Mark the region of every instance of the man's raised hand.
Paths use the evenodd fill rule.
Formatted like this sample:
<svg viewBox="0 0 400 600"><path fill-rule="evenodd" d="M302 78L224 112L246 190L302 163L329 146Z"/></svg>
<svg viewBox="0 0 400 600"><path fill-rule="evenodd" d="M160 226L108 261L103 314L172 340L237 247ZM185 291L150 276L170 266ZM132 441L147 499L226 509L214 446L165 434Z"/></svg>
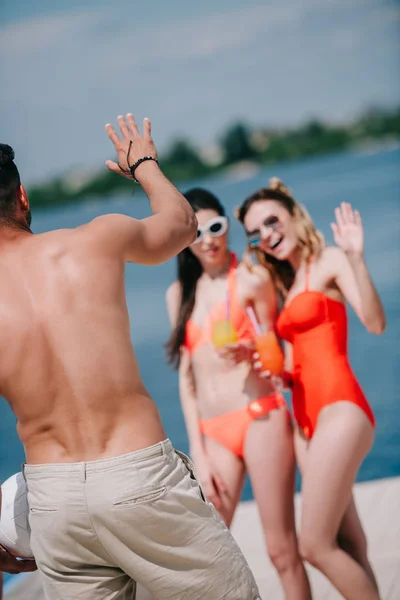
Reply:
<svg viewBox="0 0 400 600"><path fill-rule="evenodd" d="M136 123L133 114L129 113L124 117L120 115L117 119L121 134L122 140L109 122L105 127L108 136L114 145L118 159L118 163L110 160L105 161L108 169L129 179L134 180L129 168L138 160L146 156L150 156L157 159L157 151L151 136L151 124L149 119L144 119L143 128L143 135L140 134Z"/></svg>

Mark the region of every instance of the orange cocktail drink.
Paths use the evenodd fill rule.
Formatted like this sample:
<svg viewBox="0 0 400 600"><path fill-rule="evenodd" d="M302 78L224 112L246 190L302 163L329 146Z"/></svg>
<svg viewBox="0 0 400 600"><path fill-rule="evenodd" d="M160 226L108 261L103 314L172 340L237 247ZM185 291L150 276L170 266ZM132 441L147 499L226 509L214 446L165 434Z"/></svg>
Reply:
<svg viewBox="0 0 400 600"><path fill-rule="evenodd" d="M268 332L258 334L255 338L256 347L259 355L259 360L262 366L261 371L269 371L271 375L280 376L284 368L284 355L274 331L266 331Z"/></svg>

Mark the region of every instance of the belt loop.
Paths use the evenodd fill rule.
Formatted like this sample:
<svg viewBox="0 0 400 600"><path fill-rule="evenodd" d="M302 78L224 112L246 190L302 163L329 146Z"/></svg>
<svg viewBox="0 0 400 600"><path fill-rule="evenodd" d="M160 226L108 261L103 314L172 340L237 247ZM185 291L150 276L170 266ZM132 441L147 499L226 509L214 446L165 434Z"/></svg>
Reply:
<svg viewBox="0 0 400 600"><path fill-rule="evenodd" d="M166 464L170 464L171 462L171 455L170 451L171 445L171 443L168 439L161 442L162 446L163 458Z"/></svg>
<svg viewBox="0 0 400 600"><path fill-rule="evenodd" d="M86 482L86 464L84 461L81 466L81 480L82 482Z"/></svg>

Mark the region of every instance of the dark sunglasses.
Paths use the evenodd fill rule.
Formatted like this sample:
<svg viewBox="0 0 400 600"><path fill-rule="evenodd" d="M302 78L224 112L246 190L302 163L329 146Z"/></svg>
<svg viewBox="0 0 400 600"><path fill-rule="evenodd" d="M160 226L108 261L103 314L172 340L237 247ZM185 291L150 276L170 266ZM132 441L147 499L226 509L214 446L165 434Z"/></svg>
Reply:
<svg viewBox="0 0 400 600"><path fill-rule="evenodd" d="M279 217L275 215L271 215L265 219L262 225L264 228L268 228L274 231L278 230L281 225ZM255 230L255 231L247 233L247 241L249 246L254 248L259 246L261 242L261 234L260 230Z"/></svg>

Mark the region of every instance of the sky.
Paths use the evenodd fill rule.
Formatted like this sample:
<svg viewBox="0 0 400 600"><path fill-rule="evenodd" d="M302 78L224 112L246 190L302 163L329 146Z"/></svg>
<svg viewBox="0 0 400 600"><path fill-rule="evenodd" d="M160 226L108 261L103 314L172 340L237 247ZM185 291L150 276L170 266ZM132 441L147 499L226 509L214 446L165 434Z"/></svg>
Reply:
<svg viewBox="0 0 400 600"><path fill-rule="evenodd" d="M253 125L295 125L314 117L334 121L348 120L370 106L392 106L400 104L400 0L203 0L197 3L184 0L154 1L120 0L35 0L0 0L0 142L13 145L23 181L34 184L73 169L99 169L114 153L104 130L104 123L115 122L119 114L133 111L139 122L145 117L151 118L154 141L162 152L175 137L185 137L202 146L215 142L230 123L241 120Z"/></svg>

